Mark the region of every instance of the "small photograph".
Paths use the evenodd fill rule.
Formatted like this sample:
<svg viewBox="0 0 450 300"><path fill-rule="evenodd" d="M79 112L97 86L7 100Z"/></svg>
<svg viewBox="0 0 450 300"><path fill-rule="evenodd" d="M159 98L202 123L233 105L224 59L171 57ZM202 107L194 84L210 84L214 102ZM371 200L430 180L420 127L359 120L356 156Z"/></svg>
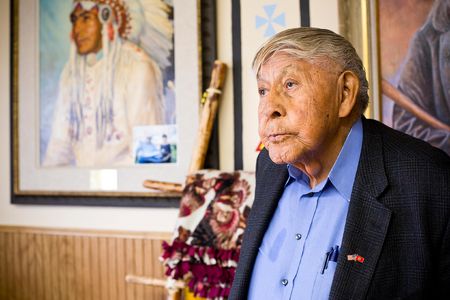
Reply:
<svg viewBox="0 0 450 300"><path fill-rule="evenodd" d="M152 126L141 126L133 128L134 154L134 160L135 164L164 163L177 163L177 134L176 125L154 125Z"/></svg>

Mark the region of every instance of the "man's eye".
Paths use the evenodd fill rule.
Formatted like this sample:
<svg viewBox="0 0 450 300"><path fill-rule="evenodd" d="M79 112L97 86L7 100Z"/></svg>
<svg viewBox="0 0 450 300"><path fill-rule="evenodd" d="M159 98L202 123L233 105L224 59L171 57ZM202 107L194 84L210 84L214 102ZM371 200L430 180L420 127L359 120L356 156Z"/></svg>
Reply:
<svg viewBox="0 0 450 300"><path fill-rule="evenodd" d="M70 16L70 20L73 25L76 21L77 19L77 17L73 14L71 14Z"/></svg>
<svg viewBox="0 0 450 300"><path fill-rule="evenodd" d="M291 81L287 81L285 85L286 88L288 89L292 89L295 85L295 83Z"/></svg>
<svg viewBox="0 0 450 300"><path fill-rule="evenodd" d="M267 90L262 88L258 89L258 92L260 96L265 96L267 94Z"/></svg>

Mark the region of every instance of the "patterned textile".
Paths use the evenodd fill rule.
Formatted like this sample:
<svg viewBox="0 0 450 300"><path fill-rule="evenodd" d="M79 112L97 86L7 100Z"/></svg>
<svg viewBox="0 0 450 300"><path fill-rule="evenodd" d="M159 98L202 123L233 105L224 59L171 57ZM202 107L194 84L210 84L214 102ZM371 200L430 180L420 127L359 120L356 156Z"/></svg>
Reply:
<svg viewBox="0 0 450 300"><path fill-rule="evenodd" d="M186 183L181 200L179 214L172 244L163 242L163 253L161 257L168 277L175 280L182 279L187 282L190 290L197 296L213 299L222 299L228 296L239 256L243 233L246 226L247 218L253 203L254 188L255 184L254 173L239 171L227 173L215 170L203 170L188 177Z"/></svg>

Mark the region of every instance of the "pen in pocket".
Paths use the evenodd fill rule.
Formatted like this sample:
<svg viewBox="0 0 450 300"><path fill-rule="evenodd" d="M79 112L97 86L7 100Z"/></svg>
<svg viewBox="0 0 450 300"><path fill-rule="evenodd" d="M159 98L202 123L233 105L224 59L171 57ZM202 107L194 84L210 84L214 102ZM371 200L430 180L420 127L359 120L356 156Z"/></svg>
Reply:
<svg viewBox="0 0 450 300"><path fill-rule="evenodd" d="M336 245L334 248L330 248L330 252L329 250L325 255L324 262L322 267L321 274L324 274L325 270L329 267L328 266L329 261L337 262L338 257L339 253L339 246Z"/></svg>

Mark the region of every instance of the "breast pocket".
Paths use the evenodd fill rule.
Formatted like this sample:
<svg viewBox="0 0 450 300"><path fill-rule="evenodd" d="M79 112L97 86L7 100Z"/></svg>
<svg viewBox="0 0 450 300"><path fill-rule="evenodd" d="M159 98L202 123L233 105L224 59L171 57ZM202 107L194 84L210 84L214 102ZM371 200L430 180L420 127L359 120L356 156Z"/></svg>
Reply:
<svg viewBox="0 0 450 300"><path fill-rule="evenodd" d="M312 299L317 300L325 299L329 299L329 296L333 279L335 272L337 264L337 263L333 261L329 261L328 264L327 269L325 269L322 275L322 270L318 270L320 271L316 274L316 277L314 283L313 291L312 295L313 295Z"/></svg>

